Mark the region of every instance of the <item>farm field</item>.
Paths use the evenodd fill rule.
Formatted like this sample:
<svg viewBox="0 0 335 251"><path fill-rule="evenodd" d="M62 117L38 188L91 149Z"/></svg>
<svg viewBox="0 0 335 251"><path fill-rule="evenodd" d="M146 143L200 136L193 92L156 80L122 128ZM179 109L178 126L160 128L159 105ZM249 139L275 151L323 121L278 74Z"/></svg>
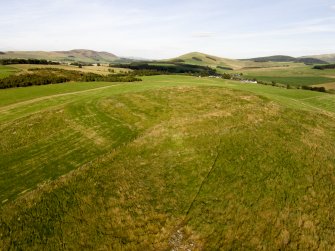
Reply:
<svg viewBox="0 0 335 251"><path fill-rule="evenodd" d="M273 81L284 84L288 84L292 86L313 85L318 85L328 87L327 89L332 89L332 86L326 85L329 83L333 83L335 76L335 70L320 70L312 69L313 66L308 66L301 64L295 63L297 64L292 64L288 67L282 68L261 68L241 70L237 71L242 73L246 76L250 78L255 78L259 80L266 81L270 82Z"/></svg>
<svg viewBox="0 0 335 251"><path fill-rule="evenodd" d="M67 65L48 65L28 64L13 64L15 65L5 66L1 66L0 64L0 77L6 77L10 75L11 74L27 72L31 69L35 69L37 68L41 69L46 68L54 68L68 70L78 71L88 73L94 73L104 75L112 74L108 71L110 70L114 70L114 73L118 73L123 72L126 70L124 69L112 68L105 65L97 66L84 66L81 68L77 67L79 66Z"/></svg>
<svg viewBox="0 0 335 251"><path fill-rule="evenodd" d="M0 246L4 249L46 249L185 250L242 249L331 250L335 245L335 207L332 202L335 198L335 145L335 96L331 94L237 82L219 79L169 75L144 77L142 82L124 83L71 83L0 90ZM265 71L247 70L244 74L267 76ZM302 77L313 77L309 70L304 68Z"/></svg>

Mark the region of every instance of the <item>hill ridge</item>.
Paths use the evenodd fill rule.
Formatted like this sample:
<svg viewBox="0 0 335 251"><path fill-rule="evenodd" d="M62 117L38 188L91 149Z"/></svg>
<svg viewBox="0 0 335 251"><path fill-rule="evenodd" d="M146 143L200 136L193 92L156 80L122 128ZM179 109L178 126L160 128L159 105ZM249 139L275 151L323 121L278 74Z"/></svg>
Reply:
<svg viewBox="0 0 335 251"><path fill-rule="evenodd" d="M98 51L86 49L73 49L66 51L10 51L4 52L0 54L0 58L9 58L32 59L30 58L38 59L42 59L56 61L76 61L89 62L91 63L99 61L102 62L112 62L119 59L119 57L112 53L104 51Z"/></svg>

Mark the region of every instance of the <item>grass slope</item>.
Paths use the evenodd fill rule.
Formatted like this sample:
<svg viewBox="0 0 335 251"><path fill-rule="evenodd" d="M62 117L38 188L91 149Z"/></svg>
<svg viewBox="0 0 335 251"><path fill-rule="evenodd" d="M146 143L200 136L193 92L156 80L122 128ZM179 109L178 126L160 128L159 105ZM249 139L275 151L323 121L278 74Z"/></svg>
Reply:
<svg viewBox="0 0 335 251"><path fill-rule="evenodd" d="M0 91L1 137L0 190L2 205L0 213L0 246L6 249L87 249L159 250L173 249L204 250L223 249L331 249L335 244L334 204L335 130L335 100L333 95L297 90L291 90L221 80L176 76L145 77L142 83L110 85L80 83L15 89Z"/></svg>

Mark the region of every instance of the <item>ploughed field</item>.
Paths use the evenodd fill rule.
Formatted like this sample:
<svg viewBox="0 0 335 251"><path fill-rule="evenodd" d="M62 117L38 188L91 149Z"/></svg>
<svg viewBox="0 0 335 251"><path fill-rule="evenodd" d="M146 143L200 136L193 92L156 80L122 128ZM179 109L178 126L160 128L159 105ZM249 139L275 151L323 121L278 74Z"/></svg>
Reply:
<svg viewBox="0 0 335 251"><path fill-rule="evenodd" d="M335 246L335 96L330 94L214 79L179 76L144 76L142 82L124 83L71 83L0 90L0 249L46 250L53 249L178 250L254 249L275 250L281 249L294 250L332 250Z"/></svg>

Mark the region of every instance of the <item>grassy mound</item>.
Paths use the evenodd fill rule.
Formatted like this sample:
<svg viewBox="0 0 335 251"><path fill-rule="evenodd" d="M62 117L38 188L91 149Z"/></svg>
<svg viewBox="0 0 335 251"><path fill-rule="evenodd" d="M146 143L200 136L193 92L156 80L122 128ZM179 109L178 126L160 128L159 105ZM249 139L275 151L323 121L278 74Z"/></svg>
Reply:
<svg viewBox="0 0 335 251"><path fill-rule="evenodd" d="M234 86L219 80L201 80L189 77L149 77L141 83L118 86L105 86L93 91L70 95L56 96L49 100L35 100L30 109L20 110L20 103L7 104L5 113L12 112L15 116L5 116L1 128L2 174L0 186L3 204L0 214L0 246L6 249L120 249L126 250L205 249L329 249L335 245L334 205L335 127L334 116L312 109L290 108L281 104L286 100L284 96L276 102L250 93L258 90L247 86L249 93L230 89ZM264 90L270 90L291 93L299 92L268 87ZM317 95L309 92L299 91L304 95ZM270 99L274 95L267 91ZM261 90L262 86L254 85Z"/></svg>

